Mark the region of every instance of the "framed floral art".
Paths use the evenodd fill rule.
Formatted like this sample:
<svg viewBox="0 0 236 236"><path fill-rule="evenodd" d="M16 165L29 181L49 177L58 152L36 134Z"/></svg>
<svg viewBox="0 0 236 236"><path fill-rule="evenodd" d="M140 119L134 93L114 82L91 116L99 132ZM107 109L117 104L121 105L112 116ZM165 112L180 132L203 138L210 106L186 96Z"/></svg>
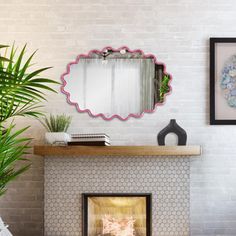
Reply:
<svg viewBox="0 0 236 236"><path fill-rule="evenodd" d="M210 38L210 125L231 125L236 124L236 38Z"/></svg>

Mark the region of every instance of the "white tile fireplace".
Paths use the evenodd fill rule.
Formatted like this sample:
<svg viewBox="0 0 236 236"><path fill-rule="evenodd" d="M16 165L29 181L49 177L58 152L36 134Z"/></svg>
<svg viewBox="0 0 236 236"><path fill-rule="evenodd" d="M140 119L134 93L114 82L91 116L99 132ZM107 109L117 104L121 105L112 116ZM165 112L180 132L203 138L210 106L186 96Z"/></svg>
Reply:
<svg viewBox="0 0 236 236"><path fill-rule="evenodd" d="M84 156L80 157L70 156L65 157L55 156L45 157L45 236L82 236L82 193L152 193L152 236L189 236L190 228L189 230L190 180L190 159L187 157L172 157L138 156L133 157L129 156Z"/></svg>

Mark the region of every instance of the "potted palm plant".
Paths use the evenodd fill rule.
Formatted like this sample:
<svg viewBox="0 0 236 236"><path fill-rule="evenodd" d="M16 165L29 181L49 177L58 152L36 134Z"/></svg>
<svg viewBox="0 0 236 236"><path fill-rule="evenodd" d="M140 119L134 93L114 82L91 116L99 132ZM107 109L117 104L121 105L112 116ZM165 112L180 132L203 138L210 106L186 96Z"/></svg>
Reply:
<svg viewBox="0 0 236 236"><path fill-rule="evenodd" d="M24 133L29 127L27 126L20 129L17 129L14 118L18 116L39 118L44 115L39 109L42 107L41 103L45 98L44 91L56 92L48 84L58 84L58 83L50 79L41 76L41 73L49 69L51 67L48 67L32 70L32 60L35 54L35 52L26 58L25 54L26 50L26 45L18 52L14 45L11 48L9 53L5 52L5 56L3 58L0 54L0 197L6 192L8 184L21 174L27 170L30 166L29 160L25 158L25 154L27 154L30 147L31 138L24 137ZM0 218L0 236L11 235ZM20 161L26 163L22 166L18 167L17 163ZM9 48L8 46L0 45L1 50Z"/></svg>
<svg viewBox="0 0 236 236"><path fill-rule="evenodd" d="M71 122L71 116L68 116L64 114L60 115L54 115L50 114L49 118L45 117L43 119L41 122L44 127L45 127L47 131L45 135L45 140L46 138L47 143L52 144L64 144L70 141L70 135L66 133L68 129Z"/></svg>

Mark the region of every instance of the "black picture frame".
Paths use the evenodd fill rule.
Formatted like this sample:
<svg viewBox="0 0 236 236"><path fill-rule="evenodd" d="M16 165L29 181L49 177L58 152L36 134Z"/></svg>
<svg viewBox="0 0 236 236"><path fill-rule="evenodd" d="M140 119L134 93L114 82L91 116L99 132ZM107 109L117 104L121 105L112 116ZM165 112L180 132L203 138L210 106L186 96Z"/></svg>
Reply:
<svg viewBox="0 0 236 236"><path fill-rule="evenodd" d="M216 119L216 101L215 103L216 97L215 89L216 83L215 84L216 79L216 72L215 74L216 68L216 47L217 43L235 43L235 48L236 46L236 38L228 38L230 37L224 38L219 38L214 37L210 38L210 125L235 125L236 123L236 116L235 119Z"/></svg>
<svg viewBox="0 0 236 236"><path fill-rule="evenodd" d="M82 220L82 235L84 236L88 236L88 199L91 197L145 197L146 199L146 236L152 236L152 194L150 193L83 193L82 196L82 213L83 211Z"/></svg>

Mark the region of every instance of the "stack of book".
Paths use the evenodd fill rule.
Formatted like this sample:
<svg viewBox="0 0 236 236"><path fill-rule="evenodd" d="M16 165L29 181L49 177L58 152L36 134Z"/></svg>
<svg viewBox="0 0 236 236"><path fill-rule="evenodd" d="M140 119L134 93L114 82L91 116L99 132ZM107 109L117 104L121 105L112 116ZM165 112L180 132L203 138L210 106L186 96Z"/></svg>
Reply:
<svg viewBox="0 0 236 236"><path fill-rule="evenodd" d="M76 145L93 146L110 146L110 139L108 135L102 133L98 133L96 134L71 134L71 139L68 143L68 145Z"/></svg>

